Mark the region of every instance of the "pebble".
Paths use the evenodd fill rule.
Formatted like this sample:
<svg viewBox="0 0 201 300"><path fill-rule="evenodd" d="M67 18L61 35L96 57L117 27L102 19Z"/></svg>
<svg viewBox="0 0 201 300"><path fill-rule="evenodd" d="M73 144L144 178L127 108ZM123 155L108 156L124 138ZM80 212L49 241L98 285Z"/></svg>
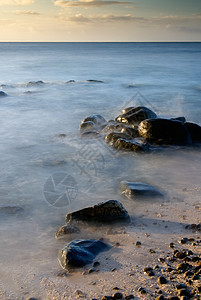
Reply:
<svg viewBox="0 0 201 300"><path fill-rule="evenodd" d="M90 274L96 271L97 270L93 268L89 268L91 269L88 269L88 274Z"/></svg>
<svg viewBox="0 0 201 300"><path fill-rule="evenodd" d="M148 292L142 287L141 286L138 290L138 292L140 292L142 294L146 294Z"/></svg>
<svg viewBox="0 0 201 300"><path fill-rule="evenodd" d="M162 284L167 284L167 281L165 277L161 276L157 278L157 283Z"/></svg>
<svg viewBox="0 0 201 300"><path fill-rule="evenodd" d="M130 300L135 298L134 295L130 294L130 295L125 296L125 300Z"/></svg>
<svg viewBox="0 0 201 300"><path fill-rule="evenodd" d="M178 295L181 296L185 296L190 297L190 293L188 289L181 289L178 291Z"/></svg>
<svg viewBox="0 0 201 300"><path fill-rule="evenodd" d="M122 293L118 292L117 292L111 296L113 297L111 298L116 299L122 299L123 297Z"/></svg>
<svg viewBox="0 0 201 300"><path fill-rule="evenodd" d="M141 244L140 240L139 242L138 240L135 245L138 246L142 245Z"/></svg>
<svg viewBox="0 0 201 300"><path fill-rule="evenodd" d="M93 263L93 267L96 267L100 265L100 262L96 261Z"/></svg>

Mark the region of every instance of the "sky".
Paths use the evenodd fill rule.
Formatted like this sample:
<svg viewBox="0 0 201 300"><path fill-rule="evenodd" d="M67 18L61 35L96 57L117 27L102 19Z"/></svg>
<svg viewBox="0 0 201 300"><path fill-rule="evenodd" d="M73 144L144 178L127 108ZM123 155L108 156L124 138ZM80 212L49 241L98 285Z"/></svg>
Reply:
<svg viewBox="0 0 201 300"><path fill-rule="evenodd" d="M0 42L132 42L189 41L201 41L201 0L0 0Z"/></svg>

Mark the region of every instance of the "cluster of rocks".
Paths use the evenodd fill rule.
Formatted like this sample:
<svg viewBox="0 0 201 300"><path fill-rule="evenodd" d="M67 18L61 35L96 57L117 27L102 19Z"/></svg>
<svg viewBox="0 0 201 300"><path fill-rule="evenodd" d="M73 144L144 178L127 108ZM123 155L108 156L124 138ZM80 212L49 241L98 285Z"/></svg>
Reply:
<svg viewBox="0 0 201 300"><path fill-rule="evenodd" d="M145 267L143 270L144 274L152 278L156 278L156 285L158 286L158 290L155 291L155 295L152 294L151 296L156 296L153 298L160 300L169 299L171 300L200 299L201 293L200 274L201 276L201 256L193 253L190 249L175 249L176 245L174 243L170 243L169 246L173 250L172 254L167 255L166 257L161 257L157 260L164 265L162 267L158 265ZM197 238L197 242L194 238L184 238L177 242L180 244L190 244L194 243L194 245L200 246L201 240ZM145 287L140 287L138 291L142 294L149 294L149 291Z"/></svg>
<svg viewBox="0 0 201 300"><path fill-rule="evenodd" d="M80 132L82 137L92 137L103 136L108 144L119 150L127 150L137 152L141 152L148 151L153 144L154 146L161 145L171 145L190 146L201 142L201 127L197 124L186 121L185 117L172 118L168 119L157 116L155 112L148 108L143 106L139 106L137 107L131 107L123 109L121 114L114 120L106 121L101 115L93 115L89 116L82 121L80 125Z"/></svg>

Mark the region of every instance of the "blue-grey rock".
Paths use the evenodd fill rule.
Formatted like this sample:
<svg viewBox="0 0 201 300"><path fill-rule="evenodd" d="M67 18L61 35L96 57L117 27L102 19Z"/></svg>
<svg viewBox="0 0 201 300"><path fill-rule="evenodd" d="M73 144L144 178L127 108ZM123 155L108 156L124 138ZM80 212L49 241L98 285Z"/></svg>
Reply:
<svg viewBox="0 0 201 300"><path fill-rule="evenodd" d="M0 92L0 97L6 97L7 95L5 92L1 91Z"/></svg>
<svg viewBox="0 0 201 300"><path fill-rule="evenodd" d="M162 194L160 191L160 190L153 186L142 182L133 182L121 181L119 187L120 192L125 196L130 199L136 199L141 197L141 198L145 197L162 196Z"/></svg>
<svg viewBox="0 0 201 300"><path fill-rule="evenodd" d="M98 204L91 207L89 207L73 212L67 214L66 217L66 223L68 223L74 221L100 222L103 223L121 221L126 221L130 220L129 214L120 202L116 200L108 200L110 201L103 202Z"/></svg>
<svg viewBox="0 0 201 300"><path fill-rule="evenodd" d="M83 240L81 239L79 240L75 240L71 242L61 250L59 252L58 259L60 264L63 269L67 269L69 267L81 267L86 265L87 264L92 263L97 254L98 254L103 251L110 249L110 246L100 240L91 239L87 240Z"/></svg>

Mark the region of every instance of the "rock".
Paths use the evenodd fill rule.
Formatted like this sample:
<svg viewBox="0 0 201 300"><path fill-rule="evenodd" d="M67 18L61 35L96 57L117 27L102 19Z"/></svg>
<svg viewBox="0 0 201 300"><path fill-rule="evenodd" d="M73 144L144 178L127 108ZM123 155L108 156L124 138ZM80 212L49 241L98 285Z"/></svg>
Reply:
<svg viewBox="0 0 201 300"><path fill-rule="evenodd" d="M90 263L92 263L97 254L110 248L111 247L103 242L104 241L91 239L87 240L83 240L81 239L79 240L75 240L71 242L61 250L60 249L58 259L60 264L63 269L67 269L69 267L81 267Z"/></svg>
<svg viewBox="0 0 201 300"><path fill-rule="evenodd" d="M78 233L80 232L79 228L76 227L70 224L67 224L63 226L56 232L55 237L58 238L74 233Z"/></svg>
<svg viewBox="0 0 201 300"><path fill-rule="evenodd" d="M106 120L100 115L91 115L86 118L82 120L81 124L85 122L91 121L92 122L96 125L100 125L99 126L106 123Z"/></svg>
<svg viewBox="0 0 201 300"><path fill-rule="evenodd" d="M109 133L114 131L115 132L121 132L122 130L123 129L128 126L125 125L120 123L119 123L115 121L111 120L112 121L109 121L107 125L103 128L103 132L105 133Z"/></svg>
<svg viewBox="0 0 201 300"><path fill-rule="evenodd" d="M189 132L187 128L182 122L168 119L157 118L159 119L151 119L142 121L139 125L139 129L138 130L140 135L148 141L152 143L162 145L162 144L167 145L188 145L192 143L191 138Z"/></svg>
<svg viewBox="0 0 201 300"><path fill-rule="evenodd" d="M0 207L0 216L7 215L5 216L10 215L18 215L24 212L24 209L18 206L7 206L3 207Z"/></svg>
<svg viewBox="0 0 201 300"><path fill-rule="evenodd" d="M142 182L133 182L121 181L119 187L120 192L130 199L135 199L139 197L149 197L158 196L162 196L162 193L155 187Z"/></svg>
<svg viewBox="0 0 201 300"><path fill-rule="evenodd" d="M104 83L104 82L100 80L96 80L90 79L91 80L86 80L87 82L100 83Z"/></svg>
<svg viewBox="0 0 201 300"><path fill-rule="evenodd" d="M112 132L108 134L105 138L105 140L109 145L114 146L114 145L118 139L124 139L128 140L132 138L128 135L129 134L118 132Z"/></svg>
<svg viewBox="0 0 201 300"><path fill-rule="evenodd" d="M81 135L82 138L94 138L98 136L99 134L99 132L95 131L85 131L87 132L83 132Z"/></svg>
<svg viewBox="0 0 201 300"><path fill-rule="evenodd" d="M184 124L187 128L190 133L191 138L193 143L200 143L201 141L201 126L200 126L197 124L189 122L185 122Z"/></svg>
<svg viewBox="0 0 201 300"><path fill-rule="evenodd" d="M179 121L183 123L187 122L186 121L186 118L184 117L177 117L173 118L170 118L170 120L174 120Z"/></svg>
<svg viewBox="0 0 201 300"><path fill-rule="evenodd" d="M94 122L92 121L84 121L86 122L82 122L80 126L80 133L87 132L85 131L90 131L97 128L96 127L96 126Z"/></svg>
<svg viewBox="0 0 201 300"><path fill-rule="evenodd" d="M135 138L139 137L138 126L133 128L134 127L126 126L124 125L121 130L122 133L125 133L129 135L130 137Z"/></svg>
<svg viewBox="0 0 201 300"><path fill-rule="evenodd" d="M115 120L118 122L124 123L129 125L138 124L142 121L146 119L152 119L157 118L157 115L151 110L146 107L140 106L139 107L133 108L132 108L123 114L118 116Z"/></svg>
<svg viewBox="0 0 201 300"><path fill-rule="evenodd" d="M0 97L6 97L7 95L5 92L1 91L0 92Z"/></svg>
<svg viewBox="0 0 201 300"><path fill-rule="evenodd" d="M201 231L201 223L197 224L190 224L185 226L186 229L196 230L197 231Z"/></svg>
<svg viewBox="0 0 201 300"><path fill-rule="evenodd" d="M122 299L123 297L122 293L118 292L117 292L113 294L112 297L114 299Z"/></svg>
<svg viewBox="0 0 201 300"><path fill-rule="evenodd" d="M135 298L134 295L130 294L130 295L125 296L125 300L130 300Z"/></svg>
<svg viewBox="0 0 201 300"><path fill-rule="evenodd" d="M40 80L41 81L32 81L28 82L28 85L39 85L44 84L44 82Z"/></svg>
<svg viewBox="0 0 201 300"><path fill-rule="evenodd" d="M138 138L130 140L129 138L129 140L122 138L118 138L114 144L113 143L114 148L118 149L119 150L125 150L135 152L144 152L149 150L149 147L147 143L142 139Z"/></svg>
<svg viewBox="0 0 201 300"><path fill-rule="evenodd" d="M167 281L165 277L161 276L157 278L157 283L162 284L167 284Z"/></svg>
<svg viewBox="0 0 201 300"><path fill-rule="evenodd" d="M70 80L65 83L75 83L75 80Z"/></svg>
<svg viewBox="0 0 201 300"><path fill-rule="evenodd" d="M91 207L89 207L73 212L67 214L66 217L66 223L76 220L84 221L103 222L101 223L107 222L111 222L124 220L128 220L130 219L128 213L120 202L115 200L108 200L110 201L103 202L98 204Z"/></svg>

